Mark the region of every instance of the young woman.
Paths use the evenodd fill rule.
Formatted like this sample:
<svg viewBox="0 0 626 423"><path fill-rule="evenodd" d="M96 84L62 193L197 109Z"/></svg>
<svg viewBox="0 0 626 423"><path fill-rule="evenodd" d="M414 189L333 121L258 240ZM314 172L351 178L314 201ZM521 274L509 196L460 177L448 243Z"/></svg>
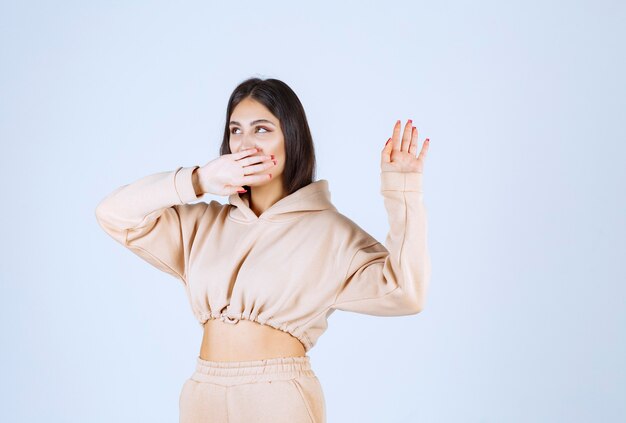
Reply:
<svg viewBox="0 0 626 423"><path fill-rule="evenodd" d="M182 281L194 315L203 329L203 338L194 373L184 384L179 397L180 422L326 422L325 397L307 354L327 327L327 318L336 310L383 316L411 315L423 310L431 272L427 240L427 219L422 190L423 167L430 140L426 139L418 156L417 130L409 119L402 132L399 120L381 152L380 187L390 227L384 246L332 205L327 179L315 180L315 150L304 110L296 94L281 80L252 78L238 85L228 101L225 130L219 157L201 166L181 167L147 176L114 190L99 203L95 214L100 225L111 237L150 264ZM216 201L191 203L207 193L228 196L227 205Z"/></svg>

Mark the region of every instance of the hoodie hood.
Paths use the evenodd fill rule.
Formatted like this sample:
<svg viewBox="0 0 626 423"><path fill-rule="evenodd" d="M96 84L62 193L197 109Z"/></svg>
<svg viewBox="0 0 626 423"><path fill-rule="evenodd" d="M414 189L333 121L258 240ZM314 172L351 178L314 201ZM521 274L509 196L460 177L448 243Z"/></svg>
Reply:
<svg viewBox="0 0 626 423"><path fill-rule="evenodd" d="M245 222L252 222L260 220L279 221L290 220L299 217L303 214L310 212L325 210L337 210L331 201L331 194L329 190L328 182L325 178L320 180L313 182L282 198L267 209L259 216L254 213L249 206L249 192L243 194L235 193L228 197L229 204L232 206L229 212L229 216L236 221Z"/></svg>

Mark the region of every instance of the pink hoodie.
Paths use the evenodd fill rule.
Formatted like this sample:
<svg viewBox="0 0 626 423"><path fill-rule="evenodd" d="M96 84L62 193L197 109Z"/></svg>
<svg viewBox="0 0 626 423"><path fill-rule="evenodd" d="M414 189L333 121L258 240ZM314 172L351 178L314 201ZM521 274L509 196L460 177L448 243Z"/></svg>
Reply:
<svg viewBox="0 0 626 423"><path fill-rule="evenodd" d="M228 205L215 201L190 203L197 200L191 174L199 166L191 166L150 175L116 189L97 204L96 215L99 224L112 238L155 267L176 277L183 283L192 311L201 326L209 319L220 318L225 322L236 323L241 319L256 321L286 332L300 340L306 351L310 350L327 328L327 319L336 309L378 316L398 316L418 313L424 306L431 273L430 258L427 246L427 215L423 200L422 174L415 172L381 172L381 189L390 227L384 246L355 223L336 209L332 203L327 179L318 180L281 199L258 216L249 207L248 194L228 196Z"/></svg>

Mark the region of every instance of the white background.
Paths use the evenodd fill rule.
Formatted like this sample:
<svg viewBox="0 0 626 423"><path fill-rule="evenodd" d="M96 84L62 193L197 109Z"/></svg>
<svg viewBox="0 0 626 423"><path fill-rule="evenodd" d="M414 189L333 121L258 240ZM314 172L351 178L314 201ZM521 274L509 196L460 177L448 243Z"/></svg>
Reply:
<svg viewBox="0 0 626 423"><path fill-rule="evenodd" d="M379 154L397 119L413 119L421 140L431 138L424 179L433 271L427 307L417 316L383 318L336 311L329 320L330 326L309 355L324 388L329 422L612 422L626 421L625 154L625 8L623 2L476 1L472 2L170 2L0 2L1 279L0 420L8 422L177 422L179 390L194 368L202 335L179 281L146 264L114 242L98 226L94 213L97 203L112 190L148 174L207 162L218 156L228 97L238 83L251 76L279 78L292 87L304 105L314 138L318 161L317 178L328 179L333 201L339 210L382 241L388 226L379 187Z"/></svg>

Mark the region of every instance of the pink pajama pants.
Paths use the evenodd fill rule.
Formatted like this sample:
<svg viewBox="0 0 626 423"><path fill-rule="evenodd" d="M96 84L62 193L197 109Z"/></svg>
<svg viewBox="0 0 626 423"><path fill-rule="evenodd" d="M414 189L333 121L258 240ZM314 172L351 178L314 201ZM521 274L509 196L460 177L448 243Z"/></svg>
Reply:
<svg viewBox="0 0 626 423"><path fill-rule="evenodd" d="M325 399L320 382L311 367L309 356L272 358L261 360L228 362L204 360L198 357L195 371L182 387L179 401L180 423L326 423Z"/></svg>

